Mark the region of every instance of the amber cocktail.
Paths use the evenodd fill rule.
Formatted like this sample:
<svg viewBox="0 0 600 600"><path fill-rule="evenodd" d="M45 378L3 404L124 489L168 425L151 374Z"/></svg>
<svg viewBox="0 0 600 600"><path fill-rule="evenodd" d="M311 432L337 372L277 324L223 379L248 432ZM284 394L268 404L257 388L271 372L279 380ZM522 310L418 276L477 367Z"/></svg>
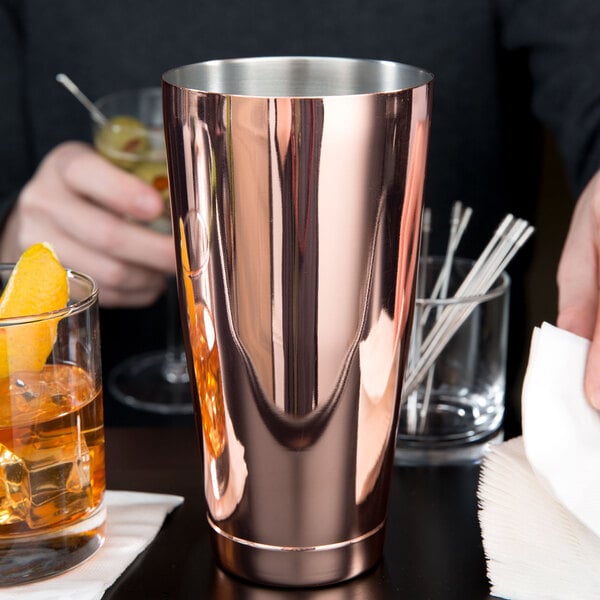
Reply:
<svg viewBox="0 0 600 600"><path fill-rule="evenodd" d="M9 585L40 579L70 569L92 555L103 543L105 532L105 510L103 499L105 488L104 443L100 354L96 286L87 276L68 271L69 299L67 308L33 316L0 319L0 585ZM20 359L29 352L29 345L45 339L51 338L49 355L40 370ZM2 280L6 282L12 266L2 265L0 269Z"/></svg>

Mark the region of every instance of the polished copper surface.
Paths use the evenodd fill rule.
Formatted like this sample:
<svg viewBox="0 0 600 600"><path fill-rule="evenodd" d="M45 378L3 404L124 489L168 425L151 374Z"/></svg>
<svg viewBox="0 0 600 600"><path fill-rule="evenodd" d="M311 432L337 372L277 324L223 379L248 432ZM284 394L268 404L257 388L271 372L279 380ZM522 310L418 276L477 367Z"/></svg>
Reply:
<svg viewBox="0 0 600 600"><path fill-rule="evenodd" d="M381 553L398 410L398 375L404 367L413 306L431 100L432 75L412 67L381 61L298 57L215 61L173 69L163 77L165 124L173 221L189 363L204 452L205 491L216 552L223 567L246 578L277 585L321 585L353 577L376 563Z"/></svg>

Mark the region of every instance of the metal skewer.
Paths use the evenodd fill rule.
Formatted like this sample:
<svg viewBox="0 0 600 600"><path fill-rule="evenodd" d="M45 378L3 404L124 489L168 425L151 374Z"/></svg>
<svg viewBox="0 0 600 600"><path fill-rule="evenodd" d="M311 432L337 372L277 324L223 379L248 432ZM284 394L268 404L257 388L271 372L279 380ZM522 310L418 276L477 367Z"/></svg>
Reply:
<svg viewBox="0 0 600 600"><path fill-rule="evenodd" d="M68 76L62 73L60 73L55 76L57 82L61 83L89 112L93 120L98 124L102 126L108 122L108 119L94 104L79 88Z"/></svg>

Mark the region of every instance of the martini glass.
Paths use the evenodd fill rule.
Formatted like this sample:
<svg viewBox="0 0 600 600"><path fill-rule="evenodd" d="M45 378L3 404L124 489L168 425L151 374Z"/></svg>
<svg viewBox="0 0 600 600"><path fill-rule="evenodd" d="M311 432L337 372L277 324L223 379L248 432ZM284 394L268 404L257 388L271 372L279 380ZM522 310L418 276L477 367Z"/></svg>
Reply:
<svg viewBox="0 0 600 600"><path fill-rule="evenodd" d="M94 145L98 152L114 164L141 178L160 192L165 203L164 213L148 226L164 233L171 233L171 226L167 172L162 117L162 97L160 88L142 88L116 92L101 98L94 103L102 118L92 118ZM117 400L133 408L160 414L189 414L193 412L186 361L181 330L175 277L169 277L166 295L167 308L166 329L166 347L160 350L133 356L120 363L108 374L108 389Z"/></svg>

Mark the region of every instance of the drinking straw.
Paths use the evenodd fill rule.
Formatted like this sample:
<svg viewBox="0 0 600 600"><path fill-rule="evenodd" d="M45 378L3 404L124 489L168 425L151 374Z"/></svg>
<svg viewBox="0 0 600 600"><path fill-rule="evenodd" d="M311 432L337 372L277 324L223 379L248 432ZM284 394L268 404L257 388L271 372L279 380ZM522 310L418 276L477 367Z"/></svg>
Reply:
<svg viewBox="0 0 600 600"><path fill-rule="evenodd" d="M417 324L413 329L410 341L409 354L407 364L408 372L412 369L419 357L422 340L422 327L418 326L422 321L420 314L421 310L421 306L417 304L415 308L415 314L413 323ZM429 243L431 228L431 209L425 207L423 215L423 220L421 234L421 243L419 260L421 265L427 264L429 252ZM407 408L408 428L411 432L416 429L417 401L418 394L415 390L407 399ZM425 296L426 282L426 269L418 269L417 278L417 297L421 298Z"/></svg>
<svg viewBox="0 0 600 600"><path fill-rule="evenodd" d="M433 299L438 298L441 290L444 284L447 286L454 256L466 228L473 212L471 208L467 207L463 210L461 202L455 202L452 209L450 224L450 230L446 253L444 262L430 296ZM432 307L433 306L427 305L421 317L421 325L426 322ZM425 297L424 291L416 297L421 298ZM427 262L422 262L424 268Z"/></svg>
<svg viewBox="0 0 600 600"><path fill-rule="evenodd" d="M451 338L477 305L477 297L486 294L505 269L514 256L535 230L528 222L522 219L516 219L511 215L507 215L498 226L491 239L461 284L453 297L455 299L468 299L459 305L450 303L442 309L430 332L420 346L419 359L411 364L404 385L403 395L408 396L414 392Z"/></svg>
<svg viewBox="0 0 600 600"><path fill-rule="evenodd" d="M455 202L452 208L450 222L450 228L446 253L442 267L430 298L438 298L445 299L447 298L451 272L455 254L473 209L468 208L463 211L462 202ZM420 413L420 422L419 430L422 434L426 425L426 419L428 412L430 398L435 370L435 362L427 372L427 376ZM431 304L425 307L422 318L421 325L418 329L422 328L426 322L432 306ZM436 307L436 318L440 317L442 306Z"/></svg>

